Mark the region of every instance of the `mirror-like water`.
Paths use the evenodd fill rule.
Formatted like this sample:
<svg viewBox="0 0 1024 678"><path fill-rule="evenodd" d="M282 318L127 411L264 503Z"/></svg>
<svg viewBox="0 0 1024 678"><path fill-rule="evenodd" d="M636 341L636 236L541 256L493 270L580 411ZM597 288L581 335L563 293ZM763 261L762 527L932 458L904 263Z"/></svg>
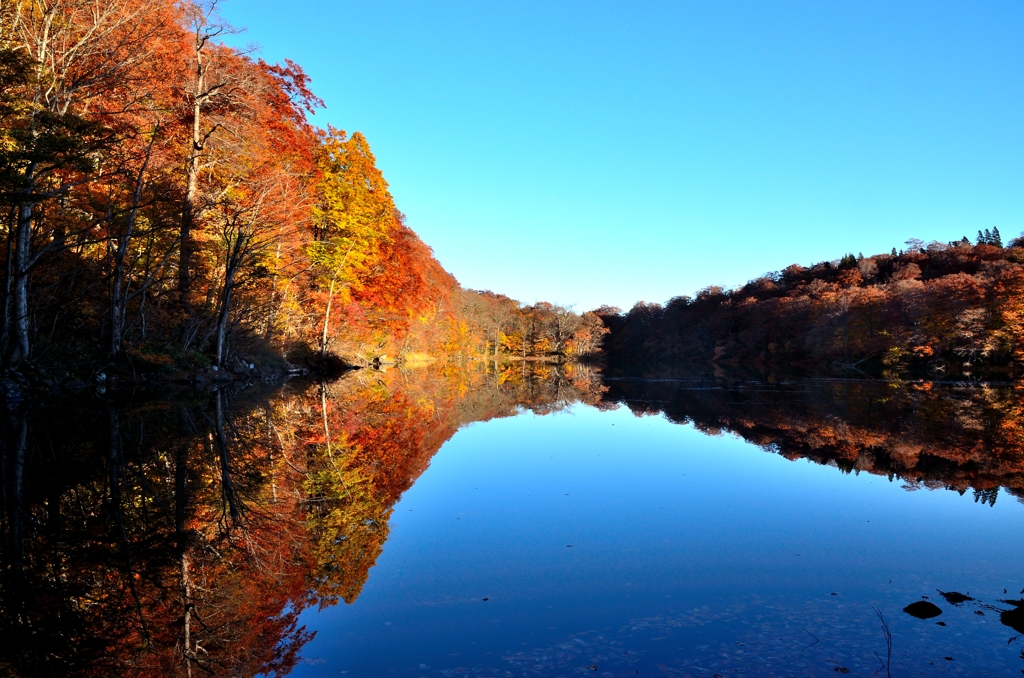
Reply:
<svg viewBox="0 0 1024 678"><path fill-rule="evenodd" d="M23 675L284 674L299 676L956 675L1017 675L1024 667L1024 609L1017 611L1024 594L1024 505L1024 392L1010 387L809 380L777 383L719 380L605 380L585 369L510 369L359 373L332 384L299 386L265 396L217 392L143 403L93 403L8 414L4 452L4 667Z"/></svg>

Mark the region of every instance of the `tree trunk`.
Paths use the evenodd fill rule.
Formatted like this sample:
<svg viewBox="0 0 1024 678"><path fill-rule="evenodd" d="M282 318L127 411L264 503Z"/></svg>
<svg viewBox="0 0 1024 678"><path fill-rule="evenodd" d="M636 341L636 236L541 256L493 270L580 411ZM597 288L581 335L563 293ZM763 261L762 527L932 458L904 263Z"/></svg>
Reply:
<svg viewBox="0 0 1024 678"><path fill-rule="evenodd" d="M11 211L10 219L8 224L7 251L5 274L4 302L2 324L0 331L2 335L2 355L8 355L10 336L10 328L11 292L12 288L15 236L18 212L16 208Z"/></svg>
<svg viewBox="0 0 1024 678"><path fill-rule="evenodd" d="M241 517L241 510L237 501L230 470L230 454L224 428L225 417L223 403L223 391L218 388L215 399L215 438L221 469L221 489L233 526L239 524Z"/></svg>
<svg viewBox="0 0 1024 678"><path fill-rule="evenodd" d="M325 312L325 316L323 329L321 353L322 356L326 354L328 337L329 319L331 311L334 291L337 278L341 272L353 248L355 243L353 242L347 251L340 264L336 269L332 278Z"/></svg>
<svg viewBox="0 0 1024 678"><path fill-rule="evenodd" d="M322 417L325 434L325 438L328 456L332 466L336 467L333 457L332 446L332 439L327 412L326 384L321 382L321 403Z"/></svg>
<svg viewBox="0 0 1024 678"><path fill-rule="evenodd" d="M219 367L223 367L223 363L226 338L226 331L229 318L235 278L245 258L250 239L244 232L238 231L233 242L229 239L225 264L225 272L224 285L218 311L215 351L215 364Z"/></svg>
<svg viewBox="0 0 1024 678"><path fill-rule="evenodd" d="M225 280L225 286L219 311L216 336L215 363L219 368L223 368L223 360L226 337L226 332L229 316L229 309L231 301L235 274L234 268L230 268L226 273Z"/></svg>
<svg viewBox="0 0 1024 678"><path fill-rule="evenodd" d="M192 233L195 223L196 199L198 191L199 162L202 149L201 124L201 103L197 100L193 106L193 128L192 149L186 165L186 188L182 208L180 231L178 285L178 291L182 306L186 311L189 307L189 295L191 284L190 270L193 246Z"/></svg>
<svg viewBox="0 0 1024 678"><path fill-rule="evenodd" d="M13 311L10 354L10 363L15 365L27 359L30 354L28 292L32 215L32 204L27 202L19 205L15 237L14 271L12 290Z"/></svg>
<svg viewBox="0 0 1024 678"><path fill-rule="evenodd" d="M202 133L202 109L204 101L213 93L205 91L207 67L202 56L206 40L197 29L194 55L196 62L196 75L195 88L191 104L192 130L191 148L186 163L186 188L182 208L179 251L178 291L182 308L187 311L189 307L189 295L191 284L190 268L193 250L192 232L195 226L196 214L196 202L200 169L200 159L205 147L206 140Z"/></svg>
<svg viewBox="0 0 1024 678"><path fill-rule="evenodd" d="M190 558L187 552L182 552L181 557L181 587L183 611L184 639L183 655L186 662L187 676L192 677L192 663L194 659L194 652L192 648L191 627L191 618L194 605L191 598L192 588L190 572Z"/></svg>
<svg viewBox="0 0 1024 678"><path fill-rule="evenodd" d="M8 450L14 450L10 460L9 477L9 493L7 503L10 525L11 553L10 564L14 580L19 580L24 564L24 534L25 512L23 504L23 483L28 434L28 426L25 415L21 413L11 412L9 416L10 429Z"/></svg>
<svg viewBox="0 0 1024 678"><path fill-rule="evenodd" d="M136 179L132 207L127 218L124 232L118 240L114 258L114 268L111 279L111 294L110 339L108 347L109 354L113 356L120 352L122 336L126 314L127 298L125 286L125 262L129 245L134 233L134 229L141 201L144 182L144 176L150 160L153 142L155 142L155 133L154 139L147 150L145 158Z"/></svg>
<svg viewBox="0 0 1024 678"><path fill-rule="evenodd" d="M321 356L325 356L327 351L328 333L329 323L336 280L336 275L330 285L328 298L325 311L321 347Z"/></svg>
<svg viewBox="0 0 1024 678"><path fill-rule="evenodd" d="M123 283L124 272L122 259L119 255L115 261L114 270L111 277L110 321L108 350L109 356L115 356L120 352L122 331L124 324L124 306Z"/></svg>

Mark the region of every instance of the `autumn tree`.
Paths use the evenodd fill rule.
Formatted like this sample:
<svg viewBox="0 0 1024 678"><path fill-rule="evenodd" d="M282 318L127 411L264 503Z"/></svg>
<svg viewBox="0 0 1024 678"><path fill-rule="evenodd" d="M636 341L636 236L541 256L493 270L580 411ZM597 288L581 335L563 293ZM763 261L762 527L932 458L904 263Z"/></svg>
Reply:
<svg viewBox="0 0 1024 678"><path fill-rule="evenodd" d="M3 156L5 197L15 209L9 237L9 310L7 314L8 358L14 365L30 357L31 348L30 274L43 258L81 243L96 228L96 218L87 218L70 226L66 223L50 224L37 208L69 194L74 188L102 176L96 162L96 153L116 142L121 117L143 103L132 96L122 107L103 107L103 97L134 81L151 53L147 46L166 26L166 7L129 0L41 0L27 3L6 3L0 12L5 60L5 96L17 101L4 106L7 120Z"/></svg>
<svg viewBox="0 0 1024 678"><path fill-rule="evenodd" d="M313 238L308 251L315 268L315 283L326 288L320 343L322 353L329 348L331 314L336 302L344 306L351 302L353 290L362 290L371 279L381 259L381 247L395 229L400 216L395 207L387 186L364 137L359 132L350 137L343 131L330 128L321 134L317 158L320 177L313 212Z"/></svg>
<svg viewBox="0 0 1024 678"><path fill-rule="evenodd" d="M300 66L290 61L271 65L223 42L234 31L217 14L217 1L133 0L34 0L0 5L0 200L4 213L3 351L7 366L22 373L77 364L84 373L118 368L137 377L136 367L144 364L154 373L227 366L230 356L257 355L275 371L293 369L288 361L307 361L310 365L432 359L459 364L493 353L498 359L522 319L530 322L515 347L520 358L565 359L579 316L542 302L533 307L461 289L399 212L364 135L313 127L312 116L321 105Z"/></svg>
<svg viewBox="0 0 1024 678"><path fill-rule="evenodd" d="M847 257L845 266L824 262L808 267L794 265L732 290L706 288L692 300L679 298L663 308L640 304L628 313L606 312L601 317L610 332L607 344L613 364L639 366L645 362L667 364L747 364L760 369L852 369L890 375L1019 374L1024 364L1013 347L1016 334L1013 305L1018 293L1015 281L1024 264L1017 248L1001 248L988 242L947 244L914 240L904 253L859 258Z"/></svg>

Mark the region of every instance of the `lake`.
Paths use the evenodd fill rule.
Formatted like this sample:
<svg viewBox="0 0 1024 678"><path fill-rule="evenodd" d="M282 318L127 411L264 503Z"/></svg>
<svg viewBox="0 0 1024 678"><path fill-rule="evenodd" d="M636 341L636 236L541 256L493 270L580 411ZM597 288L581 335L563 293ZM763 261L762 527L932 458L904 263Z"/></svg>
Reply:
<svg viewBox="0 0 1024 678"><path fill-rule="evenodd" d="M59 403L9 413L5 446L5 572L3 603L7 645L1 660L24 675L285 674L296 676L632 676L1017 675L1024 667L1024 505L1024 392L1014 386L844 380L705 378L604 378L588 368L514 365L355 372L332 384L290 384L283 390L196 393Z"/></svg>

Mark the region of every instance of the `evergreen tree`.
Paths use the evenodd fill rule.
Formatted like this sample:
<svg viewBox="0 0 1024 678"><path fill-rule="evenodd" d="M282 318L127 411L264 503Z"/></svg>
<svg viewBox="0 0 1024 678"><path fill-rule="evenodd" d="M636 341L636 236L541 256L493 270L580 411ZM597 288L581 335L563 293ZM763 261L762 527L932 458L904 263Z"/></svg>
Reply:
<svg viewBox="0 0 1024 678"><path fill-rule="evenodd" d="M985 236L983 234L981 230L979 230L978 233L977 240L977 245L986 244Z"/></svg>
<svg viewBox="0 0 1024 678"><path fill-rule="evenodd" d="M843 256L839 263L839 269L843 270L855 268L857 265L857 259L851 253Z"/></svg>
<svg viewBox="0 0 1024 678"><path fill-rule="evenodd" d="M898 256L897 253L897 251L895 247L893 247L891 253L891 257L893 257L894 258Z"/></svg>
<svg viewBox="0 0 1024 678"><path fill-rule="evenodd" d="M991 235L991 239L989 244L991 244L997 247L1002 248L1003 246L1000 233L998 227L994 227Z"/></svg>

